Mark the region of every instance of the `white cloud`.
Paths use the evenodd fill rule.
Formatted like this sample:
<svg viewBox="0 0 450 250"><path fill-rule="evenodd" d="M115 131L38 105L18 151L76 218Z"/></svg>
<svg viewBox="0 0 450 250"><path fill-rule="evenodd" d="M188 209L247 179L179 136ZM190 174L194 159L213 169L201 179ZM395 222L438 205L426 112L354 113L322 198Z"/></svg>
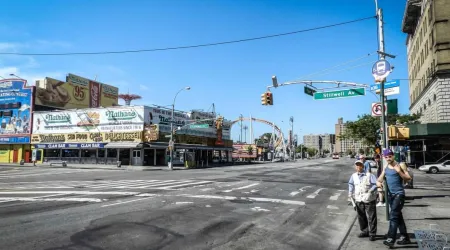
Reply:
<svg viewBox="0 0 450 250"><path fill-rule="evenodd" d="M140 90L143 90L146 91L150 89L146 86L142 84L139 85Z"/></svg>

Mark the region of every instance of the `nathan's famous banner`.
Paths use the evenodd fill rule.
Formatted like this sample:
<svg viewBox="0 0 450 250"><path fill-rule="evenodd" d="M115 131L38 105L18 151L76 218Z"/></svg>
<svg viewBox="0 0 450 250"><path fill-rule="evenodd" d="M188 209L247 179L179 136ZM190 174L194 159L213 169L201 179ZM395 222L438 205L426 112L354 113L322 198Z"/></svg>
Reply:
<svg viewBox="0 0 450 250"><path fill-rule="evenodd" d="M122 106L120 107L100 108L94 109L66 110L47 112L35 112L33 116L33 134L69 133L77 133L88 132L92 133L99 132L119 132L144 131L144 107L138 107Z"/></svg>
<svg viewBox="0 0 450 250"><path fill-rule="evenodd" d="M131 131L129 132L112 132L88 133L90 132L84 133L58 134L54 133L50 134L32 134L31 139L31 144L48 143L90 143L113 142L124 142L122 141L131 142L142 142L143 131Z"/></svg>
<svg viewBox="0 0 450 250"><path fill-rule="evenodd" d="M37 85L36 92L35 104L65 109L86 108L93 108L102 106L107 107L118 105L118 89L114 87L71 74L67 75L66 82L47 77Z"/></svg>

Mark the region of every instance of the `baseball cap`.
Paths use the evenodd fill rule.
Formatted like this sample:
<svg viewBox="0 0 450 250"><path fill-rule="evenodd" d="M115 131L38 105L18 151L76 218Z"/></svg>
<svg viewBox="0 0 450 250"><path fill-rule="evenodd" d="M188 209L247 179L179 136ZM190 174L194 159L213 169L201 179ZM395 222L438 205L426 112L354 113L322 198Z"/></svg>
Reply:
<svg viewBox="0 0 450 250"><path fill-rule="evenodd" d="M386 149L384 150L383 151L383 156L392 155L394 155L393 151L390 149Z"/></svg>
<svg viewBox="0 0 450 250"><path fill-rule="evenodd" d="M364 165L364 163L362 161L358 160L357 161L356 160L354 164L356 165L359 164Z"/></svg>

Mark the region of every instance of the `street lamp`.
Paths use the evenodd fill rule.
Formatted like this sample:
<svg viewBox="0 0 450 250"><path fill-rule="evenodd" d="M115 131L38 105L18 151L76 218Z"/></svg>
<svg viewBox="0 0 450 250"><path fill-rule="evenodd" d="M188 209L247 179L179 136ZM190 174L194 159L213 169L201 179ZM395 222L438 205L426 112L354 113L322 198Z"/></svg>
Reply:
<svg viewBox="0 0 450 250"><path fill-rule="evenodd" d="M26 80L12 73L8 75L13 76L14 76L22 80Z"/></svg>
<svg viewBox="0 0 450 250"><path fill-rule="evenodd" d="M174 98L172 105L171 124L171 133L169 145L170 155L170 160L168 164L169 169L172 170L173 168L173 157L174 139L173 141L174 131L173 127L174 119L175 105L176 99L179 93L185 90L187 91L191 89L189 86L181 89L177 92Z"/></svg>

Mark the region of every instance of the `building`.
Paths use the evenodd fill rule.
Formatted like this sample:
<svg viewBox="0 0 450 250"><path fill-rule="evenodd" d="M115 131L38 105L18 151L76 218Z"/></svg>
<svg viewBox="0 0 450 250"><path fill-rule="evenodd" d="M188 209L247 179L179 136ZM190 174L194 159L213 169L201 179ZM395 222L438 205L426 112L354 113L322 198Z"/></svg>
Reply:
<svg viewBox="0 0 450 250"><path fill-rule="evenodd" d="M335 140L335 135L333 134L312 134L308 135L304 135L303 138L303 142L306 148L314 148L320 151L321 150L328 150L331 152L333 152Z"/></svg>
<svg viewBox="0 0 450 250"><path fill-rule="evenodd" d="M343 118L338 118L338 122L335 126L336 143L335 144L334 152L338 153L342 153L344 154L350 151L357 154L360 149L365 149L366 147L362 141L346 139L342 139L341 136L345 133L345 129L346 127L344 121L343 123Z"/></svg>
<svg viewBox="0 0 450 250"><path fill-rule="evenodd" d="M116 164L120 161L122 165L142 165L147 166L166 165L168 161L168 150L172 119L172 111L168 109L144 106L114 106L116 107L100 108L76 109L34 112L31 140L32 147L38 157L38 162L58 162L65 161L70 164ZM224 120L220 128L215 123L217 118L209 113L197 111L188 112L176 111L174 115L175 130L174 164L206 165L213 162L222 162L231 160L232 143L230 136L231 122ZM196 122L196 126L191 125Z"/></svg>
<svg viewBox="0 0 450 250"><path fill-rule="evenodd" d="M405 9L402 25L402 31L407 34L408 71L410 99L410 112L422 114L421 123L445 123L450 122L450 12L450 1L446 0L408 0Z"/></svg>
<svg viewBox="0 0 450 250"><path fill-rule="evenodd" d="M1 121L0 134L0 163L18 163L22 161L27 162L31 162L31 149L30 145L31 127L31 119L33 112L33 86L27 86L27 81L20 79L6 79L4 80L0 80L0 117Z"/></svg>

